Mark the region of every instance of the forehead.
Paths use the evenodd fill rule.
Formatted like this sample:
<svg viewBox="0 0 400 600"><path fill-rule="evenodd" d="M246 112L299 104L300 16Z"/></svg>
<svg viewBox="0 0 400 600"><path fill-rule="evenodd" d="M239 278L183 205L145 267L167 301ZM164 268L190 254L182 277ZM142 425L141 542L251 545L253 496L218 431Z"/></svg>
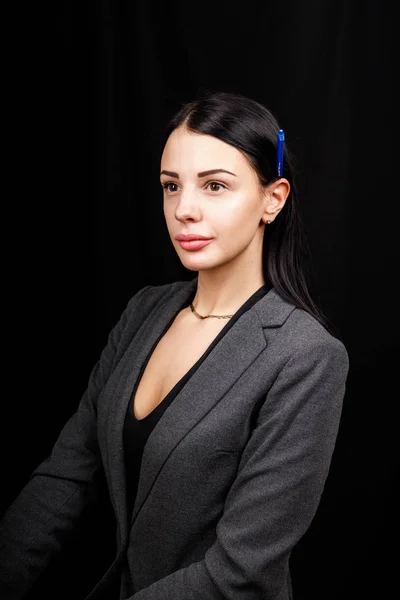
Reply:
<svg viewBox="0 0 400 600"><path fill-rule="evenodd" d="M226 169L235 173L249 170L250 166L245 157L241 152L232 146L212 136L190 132L182 127L173 130L166 143L162 154L161 163L161 169L167 169L180 172L184 170L189 172L193 170L197 172L218 167Z"/></svg>

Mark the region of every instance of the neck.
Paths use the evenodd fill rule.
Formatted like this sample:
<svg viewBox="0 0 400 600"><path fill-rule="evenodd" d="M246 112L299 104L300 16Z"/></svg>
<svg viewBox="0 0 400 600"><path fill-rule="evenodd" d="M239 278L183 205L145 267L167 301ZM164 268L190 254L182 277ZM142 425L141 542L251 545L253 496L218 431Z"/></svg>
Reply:
<svg viewBox="0 0 400 600"><path fill-rule="evenodd" d="M257 275L244 271L235 275L230 274L224 276L214 271L209 270L207 271L199 271L198 276L197 291L192 303L198 313L204 316L211 314L218 315L234 314L252 294L265 284L262 272Z"/></svg>

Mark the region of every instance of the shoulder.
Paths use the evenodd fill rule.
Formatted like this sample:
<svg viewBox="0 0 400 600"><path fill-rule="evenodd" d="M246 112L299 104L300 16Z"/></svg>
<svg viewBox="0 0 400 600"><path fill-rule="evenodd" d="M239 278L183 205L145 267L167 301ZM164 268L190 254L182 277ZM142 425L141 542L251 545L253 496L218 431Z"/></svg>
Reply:
<svg viewBox="0 0 400 600"><path fill-rule="evenodd" d="M307 353L308 355L317 359L320 363L329 362L331 368L347 374L349 367L349 358L347 350L343 342L332 334L313 316L302 309L296 308L293 312L288 324L291 328L292 343L298 355ZM295 336L296 340L292 338Z"/></svg>
<svg viewBox="0 0 400 600"><path fill-rule="evenodd" d="M129 300L128 306L134 304L138 299L142 302L157 302L163 299L168 299L175 296L178 293L189 288L194 283L191 281L173 281L175 282L157 285L151 285L151 284L139 289Z"/></svg>
<svg viewBox="0 0 400 600"><path fill-rule="evenodd" d="M190 281L181 281L181 280L165 284L155 285L148 285L141 288L130 298L125 309L126 317L128 320L135 315L141 319L145 318L149 314L158 306L169 302L175 300L179 301L180 297L185 295L194 285L194 280Z"/></svg>
<svg viewBox="0 0 400 600"><path fill-rule="evenodd" d="M347 373L349 366L349 358L347 350L343 342L328 331L314 316L281 297L276 290L272 289L257 306L257 311L262 323L267 340L274 348L275 352L279 353L283 362L291 360L313 362L329 362L332 368L337 368L343 373Z"/></svg>

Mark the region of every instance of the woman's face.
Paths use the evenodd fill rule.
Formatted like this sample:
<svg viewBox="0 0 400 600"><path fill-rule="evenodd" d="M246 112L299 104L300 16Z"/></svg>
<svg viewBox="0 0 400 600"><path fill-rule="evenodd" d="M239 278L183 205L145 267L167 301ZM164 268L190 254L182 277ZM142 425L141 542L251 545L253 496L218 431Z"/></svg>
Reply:
<svg viewBox="0 0 400 600"><path fill-rule="evenodd" d="M260 256L264 226L259 224L264 212L266 199L256 174L239 150L212 136L189 132L183 126L172 132L166 143L161 160L161 183L163 187L164 199L163 207L167 227L174 247L184 266L191 270L199 270L217 267L228 263L244 253L252 260L253 254ZM198 250L184 249L175 238L179 234L192 234L202 235L213 240Z"/></svg>

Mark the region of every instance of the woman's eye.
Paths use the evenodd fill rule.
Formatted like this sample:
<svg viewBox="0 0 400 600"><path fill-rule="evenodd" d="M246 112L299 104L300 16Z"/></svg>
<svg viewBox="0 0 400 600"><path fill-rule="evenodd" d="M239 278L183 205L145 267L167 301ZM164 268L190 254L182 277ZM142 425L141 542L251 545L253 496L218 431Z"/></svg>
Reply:
<svg viewBox="0 0 400 600"><path fill-rule="evenodd" d="M210 191L216 192L220 191L221 188L226 189L226 186L218 182L214 181L213 182L209 182L206 187L211 186Z"/></svg>
<svg viewBox="0 0 400 600"><path fill-rule="evenodd" d="M178 190L175 189L170 190L170 186L174 186L178 187L176 183L172 182L164 182L166 183L162 183L162 187L168 191L169 192L173 192Z"/></svg>

